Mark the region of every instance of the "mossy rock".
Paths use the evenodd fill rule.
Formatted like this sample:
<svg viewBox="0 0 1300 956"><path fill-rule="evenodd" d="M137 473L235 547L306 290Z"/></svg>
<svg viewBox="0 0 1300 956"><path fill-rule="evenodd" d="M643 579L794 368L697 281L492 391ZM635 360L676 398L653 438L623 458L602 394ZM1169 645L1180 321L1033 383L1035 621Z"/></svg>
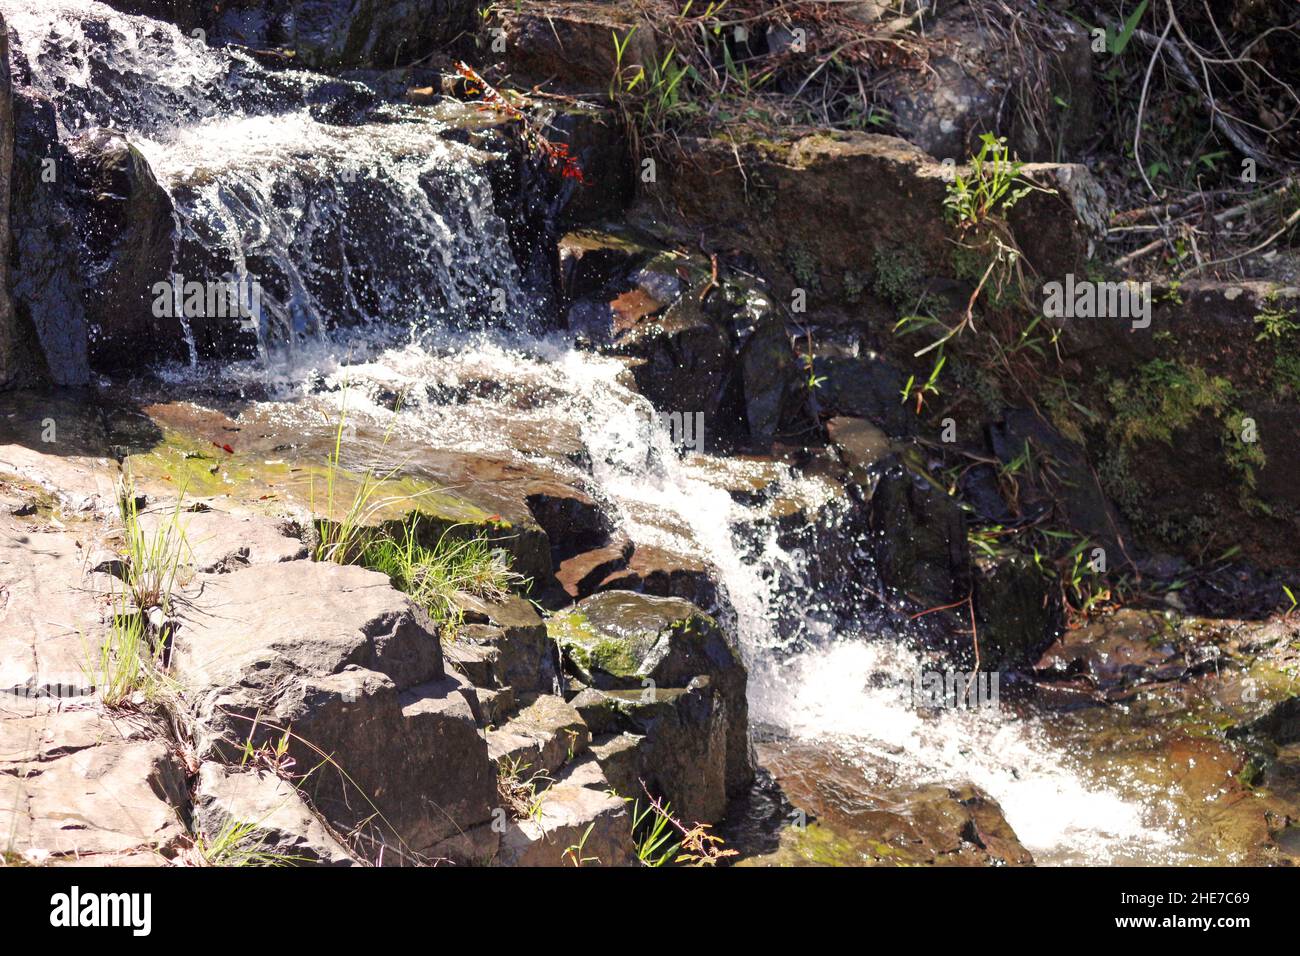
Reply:
<svg viewBox="0 0 1300 956"><path fill-rule="evenodd" d="M736 647L713 619L685 600L621 591L604 591L582 600L573 611L553 616L548 622L548 632L561 648L567 665L585 684L605 690L640 690L645 687L684 688L696 677L708 677L725 710L727 725L727 791L733 794L746 787L753 777L747 734L746 671Z"/></svg>

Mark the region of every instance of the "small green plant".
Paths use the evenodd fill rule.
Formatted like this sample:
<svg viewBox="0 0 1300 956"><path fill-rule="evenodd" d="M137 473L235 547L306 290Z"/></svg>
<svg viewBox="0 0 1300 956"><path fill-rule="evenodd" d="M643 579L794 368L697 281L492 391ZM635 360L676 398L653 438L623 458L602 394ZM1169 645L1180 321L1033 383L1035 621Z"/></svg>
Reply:
<svg viewBox="0 0 1300 956"><path fill-rule="evenodd" d="M1124 22L1118 34L1109 26L1105 28L1105 49L1114 57L1118 57L1123 53L1136 31L1137 27L1149 4L1149 0L1142 0Z"/></svg>
<svg viewBox="0 0 1300 956"><path fill-rule="evenodd" d="M304 860L270 848L264 830L256 823L246 823L230 820L210 839L200 835L195 840L194 848L203 865L218 867L278 867L291 866Z"/></svg>
<svg viewBox="0 0 1300 956"><path fill-rule="evenodd" d="M431 548L420 544L421 519L417 517L403 526L400 532L380 531L358 544L355 563L388 575L394 586L406 593L436 620L450 626L459 624L461 615L455 600L457 594L464 593L492 601L503 599L511 588L527 586L527 579L511 570L507 553L481 537L458 538L450 535L458 526L445 529Z"/></svg>
<svg viewBox="0 0 1300 956"><path fill-rule="evenodd" d="M503 805L514 819L540 820L547 788L555 781L543 770L539 769L525 777L524 773L531 767L520 758L507 757L501 758L498 764L497 790Z"/></svg>
<svg viewBox="0 0 1300 956"><path fill-rule="evenodd" d="M918 385L914 375L910 375L902 390L902 403L907 403L911 397L915 397L916 403L916 413L920 414L927 395L939 396L939 390L937 384L938 379L946 362L946 358L941 352L938 356L927 381Z"/></svg>
<svg viewBox="0 0 1300 956"><path fill-rule="evenodd" d="M103 704L110 708L156 704L173 686L164 671L165 643L151 639L144 614L129 604L125 594L115 595L107 633L97 649L87 654L88 660L84 668L87 678L94 686Z"/></svg>
<svg viewBox="0 0 1300 956"><path fill-rule="evenodd" d="M639 800L634 802L632 827L636 844L638 861L644 866L656 868L672 864L680 847L680 841L672 842L675 832L671 825L670 804L661 810L652 803L641 809Z"/></svg>
<svg viewBox="0 0 1300 956"><path fill-rule="evenodd" d="M143 528L138 497L129 474L124 479L119 500L119 511L123 526L126 585L137 608L144 612L157 607L165 614L171 613L171 596L184 555L188 548L181 522L184 489L178 495L175 506L165 520L151 534Z"/></svg>
<svg viewBox="0 0 1300 956"><path fill-rule="evenodd" d="M1260 328L1255 338L1256 342L1271 342L1279 344L1290 337L1300 329L1300 324L1295 321L1296 312L1295 308L1283 308L1279 306L1277 293L1273 292L1266 299L1265 307L1254 317L1254 322Z"/></svg>
<svg viewBox="0 0 1300 956"><path fill-rule="evenodd" d="M351 563L366 541L368 520L389 500L375 498L384 482L398 470L393 469L385 475L377 476L373 467L366 470L340 518L334 520L337 493L343 471L341 464L347 413L347 389L345 385L332 451L327 458L326 469L324 510L329 520L316 521L318 538L314 559L320 561L330 561L342 564ZM314 481L310 490L310 504L312 512L318 514ZM391 430L384 435L385 447L391 434Z"/></svg>
<svg viewBox="0 0 1300 956"><path fill-rule="evenodd" d="M600 857L584 856L584 847L595 825L595 820L587 827L578 843L567 847L562 857L569 859L573 866L581 866L591 863L600 864Z"/></svg>
<svg viewBox="0 0 1300 956"><path fill-rule="evenodd" d="M1011 158L1005 137L998 138L989 132L981 135L981 148L969 160L969 176L956 172L946 188L944 207L962 231L978 227L995 218L1004 218L1022 197L1040 188L1020 177L1024 164Z"/></svg>

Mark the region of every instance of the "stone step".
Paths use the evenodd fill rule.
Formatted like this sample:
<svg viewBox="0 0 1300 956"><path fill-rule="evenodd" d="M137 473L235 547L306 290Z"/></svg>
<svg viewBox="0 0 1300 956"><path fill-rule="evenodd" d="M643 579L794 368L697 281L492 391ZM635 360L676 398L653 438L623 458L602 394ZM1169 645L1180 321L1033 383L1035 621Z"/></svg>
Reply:
<svg viewBox="0 0 1300 956"><path fill-rule="evenodd" d="M498 766L498 772L514 771L525 777L540 773L552 776L587 750L590 742L590 731L577 710L557 696L543 695L497 729L488 730L486 734L489 758Z"/></svg>
<svg viewBox="0 0 1300 956"><path fill-rule="evenodd" d="M610 793L608 782L596 761L588 755L571 764L542 795L538 814L527 819L512 822L502 835L495 864L503 866L631 866L635 857L630 812L624 800Z"/></svg>

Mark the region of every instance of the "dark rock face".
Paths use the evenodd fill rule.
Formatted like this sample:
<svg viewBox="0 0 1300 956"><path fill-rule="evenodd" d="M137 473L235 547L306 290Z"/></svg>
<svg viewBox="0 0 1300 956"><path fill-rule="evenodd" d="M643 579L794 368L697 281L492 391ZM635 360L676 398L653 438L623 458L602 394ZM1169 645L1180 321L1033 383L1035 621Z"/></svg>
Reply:
<svg viewBox="0 0 1300 956"><path fill-rule="evenodd" d="M988 434L991 451L1006 465L1024 454L1027 442L1031 453L1026 478L1021 482L1016 504L1023 518L1033 520L1055 509L1067 525L1086 535L1113 556L1115 564L1120 560L1120 540L1125 530L1121 520L1110 504L1092 471L1083 448L1065 438L1050 425L1029 409L1007 409L1001 420L990 425ZM1045 457L1051 458L1053 475L1049 481L1039 462Z"/></svg>
<svg viewBox="0 0 1300 956"><path fill-rule="evenodd" d="M11 241L9 219L13 148L13 118L12 85L9 72L7 27L0 16L0 388L23 384L30 372L20 362L20 345L9 288L9 250Z"/></svg>
<svg viewBox="0 0 1300 956"><path fill-rule="evenodd" d="M641 22L610 4L597 2L579 2L566 5L564 10L501 7L499 19L505 64L510 73L541 81L551 81L568 90L590 92L606 91L615 72L616 62L613 33L625 38L636 26L620 65L631 68L656 62L657 43L648 23Z"/></svg>
<svg viewBox="0 0 1300 956"><path fill-rule="evenodd" d="M571 702L597 737L593 750L612 787L621 795L644 799L640 783L671 803L674 812L687 821L712 823L721 819L727 807L726 764L728 720L723 699L713 691L707 677L698 677L687 688L659 689L652 692L585 689Z"/></svg>
<svg viewBox="0 0 1300 956"><path fill-rule="evenodd" d="M979 578L976 588L976 602L981 670L997 671L1032 667L1044 649L1053 639L1060 616L1057 598L1042 575L1028 558L1017 556L997 561L980 561L977 567Z"/></svg>
<svg viewBox="0 0 1300 956"><path fill-rule="evenodd" d="M871 500L870 510L877 572L886 589L922 604L925 608L942 606L966 598L970 592L971 571L967 546L965 518L957 502L929 481L896 460L885 468Z"/></svg>
<svg viewBox="0 0 1300 956"><path fill-rule="evenodd" d="M908 435L914 430L914 419L898 400L905 380L897 368L879 356L828 356L814 359L814 373L824 379L816 393L818 405L824 414L869 420L883 429L888 436L896 438Z"/></svg>
<svg viewBox="0 0 1300 956"><path fill-rule="evenodd" d="M412 62L473 25L476 6L464 0L242 0L228 6L185 0L110 0L110 5L124 12L168 20L187 30L200 29L210 32L212 39L260 48L272 47L292 49L298 62L312 68L359 66L391 67Z"/></svg>
<svg viewBox="0 0 1300 956"><path fill-rule="evenodd" d="M178 361L189 358L180 319L154 316L154 284L169 281L175 245L174 213L170 199L155 178L145 158L123 136L108 130L98 129L75 139L70 145L78 182L85 268L86 316L89 327L93 365L106 371L141 362Z"/></svg>
<svg viewBox="0 0 1300 956"><path fill-rule="evenodd" d="M72 162L56 134L54 105L42 95L21 85L13 88L14 146L9 223L12 231L10 287L18 328L34 329L50 381L60 385L81 385L89 382L86 324L78 248L70 205Z"/></svg>

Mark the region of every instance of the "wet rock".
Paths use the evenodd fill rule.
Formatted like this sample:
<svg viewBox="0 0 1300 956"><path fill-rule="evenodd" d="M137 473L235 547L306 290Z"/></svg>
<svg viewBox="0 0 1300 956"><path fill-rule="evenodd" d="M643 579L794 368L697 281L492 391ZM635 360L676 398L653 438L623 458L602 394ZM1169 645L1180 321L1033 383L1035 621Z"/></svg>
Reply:
<svg viewBox="0 0 1300 956"><path fill-rule="evenodd" d="M686 293L656 320L639 323L633 322L621 330L616 317L615 329L624 333L617 340L620 350L641 359L632 369L638 391L649 399L659 411L694 415L703 411L709 424L717 423L731 403L730 393L737 383L735 355L730 337L721 323L704 312L695 296ZM769 339L756 342L750 352L756 389L762 374L760 354ZM766 424L760 417L759 426Z"/></svg>
<svg viewBox="0 0 1300 956"><path fill-rule="evenodd" d="M110 0L109 5L125 12L172 21L187 31L197 28L211 32L212 39L256 47L282 47L293 51L296 64L316 68L370 65L387 68L407 64L428 54L438 43L448 41L474 24L474 6L461 0L250 0L226 6L183 0Z"/></svg>
<svg viewBox="0 0 1300 956"><path fill-rule="evenodd" d="M982 558L974 563L977 576L975 606L978 628L981 671L999 671L1032 667L1056 635L1060 619L1059 598L1042 573L1027 557L1016 555L997 559ZM973 654L967 659L973 665Z"/></svg>
<svg viewBox="0 0 1300 956"><path fill-rule="evenodd" d="M91 361L103 370L137 367L161 361L182 361L189 356L180 319L156 315L154 285L170 282L176 223L170 198L157 181L145 158L122 134L98 128L73 140L69 146L77 179L78 214L84 249L86 318L89 328Z"/></svg>
<svg viewBox="0 0 1300 956"><path fill-rule="evenodd" d="M739 318L739 375L749 442L756 448L769 448L783 427L789 424L802 400L799 375L790 341L783 322L763 297L751 296Z"/></svg>
<svg viewBox="0 0 1300 956"><path fill-rule="evenodd" d="M925 609L947 605L968 597L971 586L971 573L964 516L957 502L929 479L896 459L885 467L871 499L870 510L877 573L887 589L916 603Z"/></svg>
<svg viewBox="0 0 1300 956"><path fill-rule="evenodd" d="M199 578L177 633L172 664L196 718L196 739L200 754L235 760L247 740L256 748L293 728L289 754L300 767L318 767L303 786L313 804L343 832L370 819L366 835L387 846L390 858L438 852L442 841L489 820L495 778L472 708L478 702L465 685L444 673L440 647L426 616L379 574L356 567L292 560ZM320 752L332 755L333 763L321 764Z"/></svg>
<svg viewBox="0 0 1300 956"><path fill-rule="evenodd" d="M862 486L870 487L872 470L894 453L895 449L887 434L871 422L862 419L849 417L833 417L826 424L828 435L849 473L851 480Z"/></svg>
<svg viewBox="0 0 1300 956"><path fill-rule="evenodd" d="M600 581L596 591L632 591L662 597L674 597L686 600L716 617L728 614L729 606L715 579L715 572L700 558L653 545L634 543L632 553L624 565Z"/></svg>
<svg viewBox="0 0 1300 956"><path fill-rule="evenodd" d="M935 831L941 838L934 848L941 853L961 853L966 849L962 844L972 845L987 854L992 860L1011 865L1032 865L1033 857L1022 845L1007 822L1000 807L994 799L975 786L967 785L958 788L932 787L921 790L908 801L907 813L923 828Z"/></svg>
<svg viewBox="0 0 1300 956"><path fill-rule="evenodd" d="M83 284L69 188L71 161L57 135L54 104L31 88L15 83L12 88L14 144L9 221L12 234L10 253L10 288L20 342L33 330L40 349L30 348L28 354L43 362L42 376L57 385L83 385L89 381L86 317L83 305Z"/></svg>
<svg viewBox="0 0 1300 956"><path fill-rule="evenodd" d="M1078 628L1066 631L1045 652L1037 664L1038 673L1043 677L1058 678L1081 675L1102 692L1112 695L1124 695L1131 687L1141 684L1182 679L1189 673L1189 664L1178 629L1168 616L1159 612L1124 609Z"/></svg>
<svg viewBox="0 0 1300 956"><path fill-rule="evenodd" d="M896 367L877 355L859 356L831 356L814 359L813 373L823 379L815 394L818 405L824 415L865 419L882 428L889 437L898 438L908 436L915 430L914 419L899 401L905 379Z"/></svg>
<svg viewBox="0 0 1300 956"><path fill-rule="evenodd" d="M557 568L556 577L564 591L573 599L579 599L594 593L603 581L626 567L633 552L633 543L624 536L618 536L605 545L582 552L560 562Z"/></svg>
<svg viewBox="0 0 1300 956"><path fill-rule="evenodd" d="M1228 734L1233 737L1256 735L1266 738L1275 745L1283 747L1300 742L1300 696L1294 696L1270 704L1264 714L1250 721L1231 728Z"/></svg>
<svg viewBox="0 0 1300 956"><path fill-rule="evenodd" d="M503 866L625 866L633 864L633 846L630 814L623 800L609 793L609 786L595 760L588 756L569 767L541 796L540 810L537 816L513 822L502 836L496 863Z"/></svg>
<svg viewBox="0 0 1300 956"><path fill-rule="evenodd" d="M659 688L639 690L584 690L571 701L596 736L593 751L613 789L622 796L645 799L642 783L657 797L669 801L675 814L683 821L713 823L721 819L727 807L726 764L728 717L723 700L714 694L707 677L699 677L686 688Z"/></svg>
<svg viewBox="0 0 1300 956"><path fill-rule="evenodd" d="M1024 462L1016 474L1017 493L1014 502L1006 502L1018 508L1015 517L1022 520L1034 520L1048 514L1087 537L1108 556L1107 566L1118 567L1124 559L1121 540L1127 529L1105 495L1082 446L1067 439L1030 409L1007 409L1001 419L988 426L988 437L992 452L1005 466L1017 461ZM1051 461L1051 475L1045 473L1044 461Z"/></svg>
<svg viewBox="0 0 1300 956"><path fill-rule="evenodd" d="M356 860L312 812L291 784L264 770L237 770L209 761L201 766L195 793L195 819L199 831L210 841L231 827L253 827L247 840L257 846L257 851L292 865L352 866Z"/></svg>
<svg viewBox="0 0 1300 956"><path fill-rule="evenodd" d="M712 619L687 602L674 598L661 598L621 591L605 591L582 600L571 613L553 616L548 622L548 631L563 649L567 662L585 683L600 689L640 691L646 687L687 688L695 677L706 676L720 699L728 721L726 740L726 784L728 792L738 792L752 780L753 770L749 752L745 668L732 641Z"/></svg>
<svg viewBox="0 0 1300 956"><path fill-rule="evenodd" d="M332 80L312 88L308 95L308 110L318 122L335 125L356 125L366 122L374 108L378 105L378 96L368 87L360 83L343 80Z"/></svg>
<svg viewBox="0 0 1300 956"><path fill-rule="evenodd" d="M581 180L571 177L553 177L556 193L553 203L561 226L600 221L619 216L633 196L627 141L623 125L613 110L576 102L572 107L556 111L550 118L550 128L555 130L555 141L565 143L570 155L576 158L583 175Z"/></svg>

